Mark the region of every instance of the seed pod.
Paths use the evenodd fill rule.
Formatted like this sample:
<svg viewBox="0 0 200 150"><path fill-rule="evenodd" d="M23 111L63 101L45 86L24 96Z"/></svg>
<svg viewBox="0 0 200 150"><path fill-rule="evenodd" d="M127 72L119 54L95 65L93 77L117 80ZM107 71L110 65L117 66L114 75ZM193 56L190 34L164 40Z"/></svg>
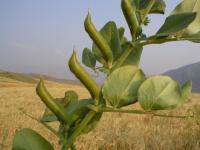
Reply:
<svg viewBox="0 0 200 150"><path fill-rule="evenodd" d="M47 90L45 86L44 87L44 83L43 80L40 80L36 88L36 92L41 99L46 105L56 116L59 120L65 123L68 123L69 122L69 118L68 117L65 113L64 108L63 108L56 103L54 99Z"/></svg>
<svg viewBox="0 0 200 150"><path fill-rule="evenodd" d="M122 0L121 3L121 7L124 15L129 27L132 37L136 37L136 36L138 33L140 29L139 23L137 17L135 8L132 6L130 0Z"/></svg>
<svg viewBox="0 0 200 150"><path fill-rule="evenodd" d="M90 37L98 47L101 51L102 54L105 58L108 64L108 67L111 68L113 60L113 55L110 47L107 42L103 37L96 29L92 22L91 21L91 17L89 13L88 14L85 20L84 24L86 32L88 33Z"/></svg>
<svg viewBox="0 0 200 150"><path fill-rule="evenodd" d="M68 64L71 71L72 72L74 73L77 78L81 81L88 90L90 93L92 97L97 99L99 98L100 88L97 84L85 70L80 64L77 59L75 51L73 51L73 53L70 59Z"/></svg>

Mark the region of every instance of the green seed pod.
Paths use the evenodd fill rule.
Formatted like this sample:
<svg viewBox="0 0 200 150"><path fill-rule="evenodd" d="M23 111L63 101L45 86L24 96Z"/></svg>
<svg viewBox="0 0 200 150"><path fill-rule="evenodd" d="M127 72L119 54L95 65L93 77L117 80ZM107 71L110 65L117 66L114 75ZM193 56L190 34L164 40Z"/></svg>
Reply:
<svg viewBox="0 0 200 150"><path fill-rule="evenodd" d="M140 27L137 17L135 8L132 6L130 0L122 0L121 3L121 7L124 15L129 27L132 37L137 37L135 36L139 33Z"/></svg>
<svg viewBox="0 0 200 150"><path fill-rule="evenodd" d="M97 84L91 77L87 72L80 64L77 59L76 53L74 50L73 53L70 59L68 64L70 69L72 73L74 73L77 78L81 81L88 90L93 98L97 99L99 98L100 88Z"/></svg>
<svg viewBox="0 0 200 150"><path fill-rule="evenodd" d="M88 14L85 20L84 24L86 32L88 33L90 37L98 47L101 51L102 54L105 58L108 64L108 67L111 68L113 60L113 56L112 51L110 47L106 41L103 37L96 29L91 20L91 17L89 13Z"/></svg>
<svg viewBox="0 0 200 150"><path fill-rule="evenodd" d="M43 80L40 80L36 88L36 92L41 99L46 105L56 116L59 120L65 123L65 124L69 122L70 119L69 118L65 113L64 108L63 108L56 103L54 99L47 90L45 86L44 87L44 83Z"/></svg>

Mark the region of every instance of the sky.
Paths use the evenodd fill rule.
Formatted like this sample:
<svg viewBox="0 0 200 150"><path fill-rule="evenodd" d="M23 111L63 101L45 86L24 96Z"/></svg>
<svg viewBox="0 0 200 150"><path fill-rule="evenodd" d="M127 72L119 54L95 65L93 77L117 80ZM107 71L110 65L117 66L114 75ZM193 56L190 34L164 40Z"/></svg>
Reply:
<svg viewBox="0 0 200 150"><path fill-rule="evenodd" d="M98 30L102 28L105 23L111 20L115 21L118 27L123 26L126 28L126 36L130 37L128 28L120 7L120 0L40 0L0 0L0 70L4 70L29 73L39 73L46 74L60 78L67 78L74 79L68 68L67 64L72 52L74 46L77 51L80 62L82 50L86 47L91 48L92 43L89 37L85 31L83 23L88 11L91 13L93 22ZM146 46L144 49L141 61L141 67L146 74L157 74L162 73L168 70L177 68L181 66L193 63L200 61L200 45L189 42L173 42L168 44ZM181 0L165 0L167 5L166 15L151 15L150 18L151 22L149 27L144 29L145 33L148 35L153 35L163 23L167 14L169 14L180 1Z"/></svg>

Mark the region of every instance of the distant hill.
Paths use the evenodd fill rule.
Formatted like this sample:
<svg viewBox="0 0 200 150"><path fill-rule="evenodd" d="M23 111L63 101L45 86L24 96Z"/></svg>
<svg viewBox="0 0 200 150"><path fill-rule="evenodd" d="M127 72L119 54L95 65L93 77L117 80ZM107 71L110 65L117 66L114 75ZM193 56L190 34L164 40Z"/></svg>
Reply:
<svg viewBox="0 0 200 150"><path fill-rule="evenodd" d="M31 83L33 84L37 83L40 78L44 79L45 80L57 82L61 83L76 84L81 84L77 81L70 80L64 79L60 79L50 76L41 74L29 73L31 74L23 73L19 73L11 72L0 70L0 77L3 77L12 79L23 82L27 83Z"/></svg>
<svg viewBox="0 0 200 150"><path fill-rule="evenodd" d="M57 82L61 83L76 84L81 84L77 81L65 79L62 79L54 77L48 75L40 74L32 73L28 73L30 74L25 74L35 79L40 79L41 78L45 80Z"/></svg>
<svg viewBox="0 0 200 150"><path fill-rule="evenodd" d="M184 66L177 69L171 70L164 73L165 74L170 76L175 80L176 80L181 83L183 84L185 82L189 80L192 80L193 84L193 90L191 91L196 92L200 92L200 62L199 62L197 63L196 63Z"/></svg>
<svg viewBox="0 0 200 150"><path fill-rule="evenodd" d="M23 82L30 83L38 83L36 82L38 81L33 78L25 74L11 72L1 71L0 73L0 77L3 77L12 79Z"/></svg>

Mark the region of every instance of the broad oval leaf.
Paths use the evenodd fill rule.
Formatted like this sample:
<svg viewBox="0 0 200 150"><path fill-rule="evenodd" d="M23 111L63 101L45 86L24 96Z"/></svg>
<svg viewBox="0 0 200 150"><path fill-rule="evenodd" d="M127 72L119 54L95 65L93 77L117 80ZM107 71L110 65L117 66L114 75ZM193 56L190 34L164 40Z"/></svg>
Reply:
<svg viewBox="0 0 200 150"><path fill-rule="evenodd" d="M185 12L196 12L197 14L195 19L186 29L183 34L184 35L188 35L195 34L200 31L200 0L184 0L172 11L171 15L178 14Z"/></svg>
<svg viewBox="0 0 200 150"><path fill-rule="evenodd" d="M143 109L148 110L155 110L170 109L175 108L179 106L185 102L191 90L191 86L190 83L185 84L181 89L180 85L177 82L171 79L170 77L166 76L153 76L143 82L138 91L138 100Z"/></svg>
<svg viewBox="0 0 200 150"><path fill-rule="evenodd" d="M82 63L88 67L94 70L95 70L96 63L96 59L93 53L90 49L86 48L83 50L82 57Z"/></svg>
<svg viewBox="0 0 200 150"><path fill-rule="evenodd" d="M102 35L109 45L112 51L114 58L114 59L120 54L122 50L121 51L120 39L117 27L115 23L116 22L111 21L107 23L100 31L101 35ZM92 51L93 51L96 58L100 63L105 64L105 59L101 53L99 49L96 45L97 44L93 44Z"/></svg>
<svg viewBox="0 0 200 150"><path fill-rule="evenodd" d="M44 138L39 134L33 130L28 128L24 128L22 129L15 134L17 135L15 135L12 147L12 150L52 150L54 149L52 145Z"/></svg>
<svg viewBox="0 0 200 150"><path fill-rule="evenodd" d="M145 76L143 72L135 66L125 66L117 69L112 72L105 81L102 90L103 96L110 104L112 106L116 108L131 104L137 101L137 93L138 89L141 84L145 79Z"/></svg>
<svg viewBox="0 0 200 150"><path fill-rule="evenodd" d="M185 29L186 28L193 22L196 16L196 13L192 12L186 12L188 13L183 13L171 15L166 18L165 22L162 26L158 31L157 34L163 34L161 35L168 34L174 34Z"/></svg>

